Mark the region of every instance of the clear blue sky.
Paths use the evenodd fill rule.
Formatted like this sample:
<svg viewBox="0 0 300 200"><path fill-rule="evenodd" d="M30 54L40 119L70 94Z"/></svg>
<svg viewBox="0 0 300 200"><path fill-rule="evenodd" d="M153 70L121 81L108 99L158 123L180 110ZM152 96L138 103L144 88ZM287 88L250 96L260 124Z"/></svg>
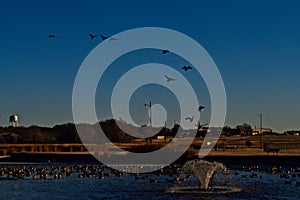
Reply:
<svg viewBox="0 0 300 200"><path fill-rule="evenodd" d="M26 126L32 124L50 126L67 122L72 122L72 93L73 83L77 72L82 62L89 52L100 43L99 38L93 41L89 39L88 33L111 35L133 28L149 26L170 28L186 34L201 44L209 53L217 65L222 75L226 89L228 101L226 124L233 126L246 122L252 125L258 125L259 120L256 114L262 111L264 118L264 126L280 131L291 129L300 129L300 94L299 90L300 82L299 76L300 68L300 1L240 1L155 1L78 1L36 0L14 1L0 1L0 68L1 72L0 83L0 125L7 125L9 115L15 113L20 116L20 124ZM56 34L61 38L49 40L47 34Z"/></svg>

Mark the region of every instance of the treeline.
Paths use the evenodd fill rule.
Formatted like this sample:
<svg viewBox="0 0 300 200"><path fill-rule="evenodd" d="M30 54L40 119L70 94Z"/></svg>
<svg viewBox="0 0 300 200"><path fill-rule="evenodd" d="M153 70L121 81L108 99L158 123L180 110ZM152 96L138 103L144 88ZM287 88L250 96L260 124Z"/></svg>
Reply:
<svg viewBox="0 0 300 200"><path fill-rule="evenodd" d="M0 143L79 143L81 142L76 130L75 125L71 123L66 124L58 125L57 125L51 128L47 127L32 126L28 127L0 127Z"/></svg>
<svg viewBox="0 0 300 200"><path fill-rule="evenodd" d="M157 138L157 136L174 137L180 128L180 133L187 133L190 131L197 131L196 137L205 137L208 127L204 127L200 130L193 130L185 131L176 123L173 128L169 129L164 127L162 128L152 128L151 132L156 134L149 137L149 127L138 127L112 119L103 121L96 124L80 124L76 126L72 123L63 124L52 127L42 127L38 126L22 127L0 127L0 144L7 143L55 143L59 144L64 143L86 143L98 143L105 142L101 136L103 132L111 142L132 142L137 138L143 138L148 137L145 141L147 142L152 139ZM232 128L228 126L223 127L222 132L222 136L245 135L253 135L252 127L246 123ZM78 134L78 130L82 133L80 138ZM187 135L183 135L180 137L189 137L188 133ZM276 134L271 131L266 134ZM98 131L104 131L100 134ZM99 124L101 128L100 130Z"/></svg>
<svg viewBox="0 0 300 200"><path fill-rule="evenodd" d="M83 140L86 143L100 143L103 137L100 136L99 130L103 131L109 140L113 142L128 142L133 141L136 137L143 136L147 135L149 130L148 127L136 127L132 125L124 123L118 121L118 123L114 120L110 119L110 120L103 121L98 124L80 124L76 126L72 123L63 124L52 127L42 127L38 126L22 127L0 127L0 143L55 143L59 144L66 143L82 143ZM153 138L159 135L167 134L165 135L168 136L175 135L178 128L178 124L174 129L169 129L153 128L153 132L159 132ZM82 133L80 138L78 134L77 129ZM130 135L126 133L127 131ZM101 130L99 127L100 124Z"/></svg>

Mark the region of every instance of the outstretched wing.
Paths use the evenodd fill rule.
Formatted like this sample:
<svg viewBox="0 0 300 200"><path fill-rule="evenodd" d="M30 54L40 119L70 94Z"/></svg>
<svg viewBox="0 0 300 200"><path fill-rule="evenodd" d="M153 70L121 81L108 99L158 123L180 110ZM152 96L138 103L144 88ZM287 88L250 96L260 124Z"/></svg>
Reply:
<svg viewBox="0 0 300 200"><path fill-rule="evenodd" d="M89 34L90 38L93 39L98 36L91 34Z"/></svg>
<svg viewBox="0 0 300 200"><path fill-rule="evenodd" d="M57 38L59 37L53 34L51 34L47 36L49 37L47 38L51 38L49 39L53 38Z"/></svg>
<svg viewBox="0 0 300 200"><path fill-rule="evenodd" d="M101 34L102 35L100 35L102 40L105 40L110 37L105 36Z"/></svg>
<svg viewBox="0 0 300 200"><path fill-rule="evenodd" d="M199 106L198 109L198 111L200 111L204 109L206 107L202 106Z"/></svg>
<svg viewBox="0 0 300 200"><path fill-rule="evenodd" d="M168 77L166 74L165 77L167 80L167 82L174 81L175 79L171 77Z"/></svg>
<svg viewBox="0 0 300 200"><path fill-rule="evenodd" d="M168 50L162 50L162 53L165 54L171 52Z"/></svg>

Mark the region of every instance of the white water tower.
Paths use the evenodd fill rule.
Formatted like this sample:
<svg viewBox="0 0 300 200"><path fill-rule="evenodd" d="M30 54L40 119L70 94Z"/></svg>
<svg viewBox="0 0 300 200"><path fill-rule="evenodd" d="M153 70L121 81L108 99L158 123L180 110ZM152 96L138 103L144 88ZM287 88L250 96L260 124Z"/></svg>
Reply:
<svg viewBox="0 0 300 200"><path fill-rule="evenodd" d="M18 116L14 114L15 115L11 115L9 118L9 125L14 127L18 126Z"/></svg>

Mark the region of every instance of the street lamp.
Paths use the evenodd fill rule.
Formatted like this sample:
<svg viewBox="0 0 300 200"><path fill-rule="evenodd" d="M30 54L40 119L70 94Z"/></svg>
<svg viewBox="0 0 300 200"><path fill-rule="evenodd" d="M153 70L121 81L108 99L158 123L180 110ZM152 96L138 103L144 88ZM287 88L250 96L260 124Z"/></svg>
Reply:
<svg viewBox="0 0 300 200"><path fill-rule="evenodd" d="M256 115L260 118L260 134L264 133L262 131L262 123L263 117L262 113L260 113Z"/></svg>
<svg viewBox="0 0 300 200"><path fill-rule="evenodd" d="M152 107L151 100L149 104L145 103L144 105L145 107L148 106L149 108L149 117L150 127L152 127L152 118L151 107Z"/></svg>
<svg viewBox="0 0 300 200"><path fill-rule="evenodd" d="M256 115L260 118L260 139L261 141L260 148L262 148L262 135L263 133L262 128L263 130L262 125L263 115L264 114L260 113Z"/></svg>
<svg viewBox="0 0 300 200"><path fill-rule="evenodd" d="M149 129L149 136L151 137L151 133L152 123L152 114L151 110L152 104L150 100L149 104L145 103L144 105L145 107L148 106L149 108L149 120L150 124ZM150 138L150 143L152 143L152 139Z"/></svg>

